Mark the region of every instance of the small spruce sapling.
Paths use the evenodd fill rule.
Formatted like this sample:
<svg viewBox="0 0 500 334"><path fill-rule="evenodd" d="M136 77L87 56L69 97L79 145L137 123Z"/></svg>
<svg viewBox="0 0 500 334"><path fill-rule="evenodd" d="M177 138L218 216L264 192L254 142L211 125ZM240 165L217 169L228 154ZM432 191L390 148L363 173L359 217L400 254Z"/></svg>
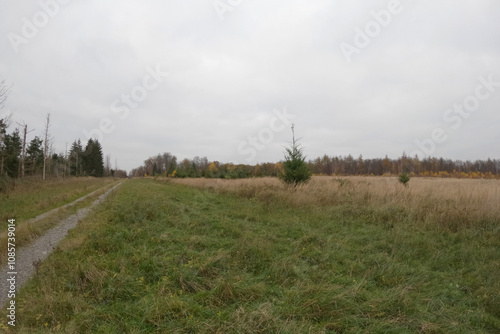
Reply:
<svg viewBox="0 0 500 334"><path fill-rule="evenodd" d="M283 171L278 174L278 178L287 185L297 187L298 185L307 183L311 177L311 173L305 161L305 156L303 156L302 149L295 139L294 132L294 124L292 124L292 146L289 148L285 148L285 160L283 164Z"/></svg>
<svg viewBox="0 0 500 334"><path fill-rule="evenodd" d="M409 180L410 182L411 177L408 173L404 172L401 172L398 177L398 181L404 185L406 188L408 185Z"/></svg>

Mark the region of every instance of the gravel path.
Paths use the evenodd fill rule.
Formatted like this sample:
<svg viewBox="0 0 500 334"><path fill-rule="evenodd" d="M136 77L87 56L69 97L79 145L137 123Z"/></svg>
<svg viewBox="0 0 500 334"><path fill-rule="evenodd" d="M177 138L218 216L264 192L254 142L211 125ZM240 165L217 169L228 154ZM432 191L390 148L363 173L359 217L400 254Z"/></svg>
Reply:
<svg viewBox="0 0 500 334"><path fill-rule="evenodd" d="M49 256L56 246L67 234L69 230L74 228L82 218L83 219L90 212L93 207L99 204L117 187L122 183L119 183L103 194L98 197L89 207L80 209L74 214L60 221L59 224L34 241L31 245L16 249L16 253L15 272L18 274L8 274L13 271L9 269L7 264L0 269L0 306L3 307L10 298L8 297L10 285L8 279L14 276L16 292L26 283L28 279L32 277L36 268L43 260ZM94 192L68 204L73 204L93 194ZM41 219L38 215L33 221ZM48 213L45 213L40 216L46 217ZM61 208L48 211L50 213Z"/></svg>

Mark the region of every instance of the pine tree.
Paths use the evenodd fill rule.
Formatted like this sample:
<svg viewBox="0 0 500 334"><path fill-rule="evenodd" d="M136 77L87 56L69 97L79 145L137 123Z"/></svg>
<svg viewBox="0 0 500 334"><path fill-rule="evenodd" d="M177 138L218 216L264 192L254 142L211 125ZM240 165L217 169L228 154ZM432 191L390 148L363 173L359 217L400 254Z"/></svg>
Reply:
<svg viewBox="0 0 500 334"><path fill-rule="evenodd" d="M103 176L104 168L104 162L103 157L102 148L100 144L97 140L89 139L89 140L83 153L83 169L85 174L90 176L101 177Z"/></svg>
<svg viewBox="0 0 500 334"><path fill-rule="evenodd" d="M20 164L20 158L22 146L22 141L18 129L17 129L11 134L7 134L4 139L3 146L0 153L2 156L2 167L8 176L13 177L17 177Z"/></svg>
<svg viewBox="0 0 500 334"><path fill-rule="evenodd" d="M279 179L286 184L291 186L296 187L301 184L306 183L311 179L311 173L305 161L306 156L303 156L302 149L295 139L294 132L294 125L292 125L292 145L290 148L286 148L285 159L283 166L283 171L278 174Z"/></svg>
<svg viewBox="0 0 500 334"><path fill-rule="evenodd" d="M74 141L70 149L69 155L68 160L69 158L70 175L72 175L77 176L82 175L83 170L82 166L83 156L83 149L80 141L78 138L78 141Z"/></svg>
<svg viewBox="0 0 500 334"><path fill-rule="evenodd" d="M28 173L32 175L36 174L38 170L40 170L43 165L43 152L42 145L43 141L39 137L35 137L35 138L31 140L26 151L27 155L27 167Z"/></svg>

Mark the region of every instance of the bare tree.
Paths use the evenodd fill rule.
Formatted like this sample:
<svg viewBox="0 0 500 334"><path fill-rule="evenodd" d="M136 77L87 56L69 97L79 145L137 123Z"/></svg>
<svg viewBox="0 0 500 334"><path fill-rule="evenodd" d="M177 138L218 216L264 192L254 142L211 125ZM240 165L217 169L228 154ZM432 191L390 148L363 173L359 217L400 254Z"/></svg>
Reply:
<svg viewBox="0 0 500 334"><path fill-rule="evenodd" d="M4 140L3 136L6 130L10 125L12 113L10 113L6 116L2 118L1 112L5 107L6 101L12 87L5 84L5 80L1 80L0 83L0 151L1 155L0 170L0 175L3 175L4 163L3 145L4 146L3 140Z"/></svg>
<svg viewBox="0 0 500 334"><path fill-rule="evenodd" d="M108 176L107 177L111 176L111 155L109 154L107 154L105 158L104 176Z"/></svg>
<svg viewBox="0 0 500 334"><path fill-rule="evenodd" d="M25 173L25 169L26 149L26 138L27 134L35 130L27 131L28 127L28 125L26 125L23 121L23 124L17 123L19 125L23 127L24 129L23 142L21 158L21 163L19 167L21 169L20 173L17 174L21 176L22 177L24 177Z"/></svg>
<svg viewBox="0 0 500 334"><path fill-rule="evenodd" d="M68 155L67 144L68 146L67 142L66 142L64 158L64 164L63 175L63 179L66 175L67 166L68 160Z"/></svg>
<svg viewBox="0 0 500 334"><path fill-rule="evenodd" d="M46 162L48 157L49 149L49 142L50 138L49 137L50 119L50 113L48 113L46 118L46 122L44 132L45 141L44 142L44 151L43 170L43 180L45 180L46 176Z"/></svg>

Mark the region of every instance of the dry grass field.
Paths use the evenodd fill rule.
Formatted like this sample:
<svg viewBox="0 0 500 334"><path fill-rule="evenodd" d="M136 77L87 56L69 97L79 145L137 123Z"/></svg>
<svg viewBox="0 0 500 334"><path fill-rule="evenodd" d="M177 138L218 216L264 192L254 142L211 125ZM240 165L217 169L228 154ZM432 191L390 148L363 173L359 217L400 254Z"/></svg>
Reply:
<svg viewBox="0 0 500 334"><path fill-rule="evenodd" d="M433 178L412 178L407 188L399 183L396 177L341 177L315 176L308 184L294 189L285 188L277 178L260 178L233 180L211 179L165 179L166 181L183 184L218 193L231 193L248 198L254 198L266 201L275 201L298 206L342 206L364 210L386 210L390 216L400 211L399 216L406 215L414 222L420 224L430 224L440 226L454 230L474 224L494 221L498 223L500 219L500 180Z"/></svg>

